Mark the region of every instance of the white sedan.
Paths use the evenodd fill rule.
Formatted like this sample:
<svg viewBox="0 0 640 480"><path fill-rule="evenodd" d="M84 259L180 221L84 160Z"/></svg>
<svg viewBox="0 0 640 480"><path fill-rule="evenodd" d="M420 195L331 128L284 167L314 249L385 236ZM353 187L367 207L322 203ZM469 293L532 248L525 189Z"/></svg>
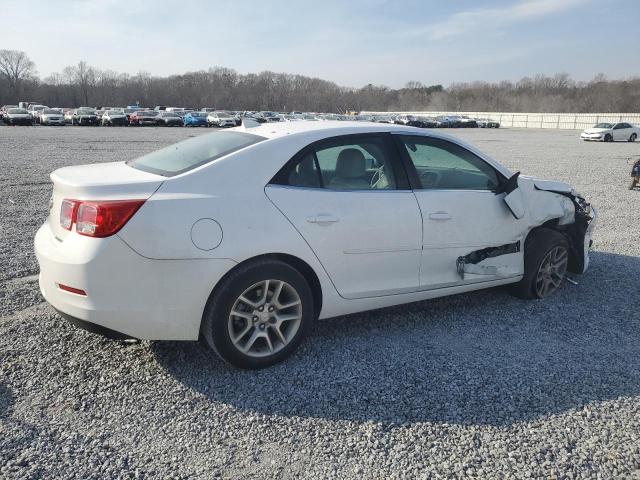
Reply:
<svg viewBox="0 0 640 480"><path fill-rule="evenodd" d="M41 125L57 125L64 126L65 122L63 111L59 109L52 109L46 108L40 112L40 117L39 115Z"/></svg>
<svg viewBox="0 0 640 480"><path fill-rule="evenodd" d="M289 122L247 125L199 136L130 161L67 167L52 172L53 190L49 218L36 234L35 249L40 267L40 287L45 299L74 324L111 336L159 340L202 340L225 360L242 368L262 368L284 359L300 344L314 320L508 284L520 298L544 298L560 288L567 271L579 274L585 272L596 214L587 201L565 184L516 175L476 149L450 136L422 129L389 124L330 122Z"/></svg>
<svg viewBox="0 0 640 480"><path fill-rule="evenodd" d="M601 141L605 142L622 141L634 142L640 135L640 128L625 122L621 122L617 123L597 123L594 127L584 130L581 134L581 138L586 141Z"/></svg>
<svg viewBox="0 0 640 480"><path fill-rule="evenodd" d="M207 117L207 125L221 128L226 127L235 127L236 125L235 119L225 112L210 112Z"/></svg>

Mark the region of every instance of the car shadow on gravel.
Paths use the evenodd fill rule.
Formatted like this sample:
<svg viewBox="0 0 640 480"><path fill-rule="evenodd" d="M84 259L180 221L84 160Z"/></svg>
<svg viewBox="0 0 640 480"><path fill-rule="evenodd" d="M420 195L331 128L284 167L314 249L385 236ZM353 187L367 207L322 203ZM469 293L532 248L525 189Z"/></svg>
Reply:
<svg viewBox="0 0 640 480"><path fill-rule="evenodd" d="M319 322L303 348L288 361L263 371L243 371L229 367L196 343L156 342L151 347L159 363L177 380L214 402L222 402L240 410L269 414L357 421L370 421L399 425L418 422L503 426L529 421L575 409L588 409L589 404L624 397L640 395L640 331L639 258L594 251L591 269L578 286L568 284L552 298L539 301L523 301L509 296L502 288L449 297Z"/></svg>

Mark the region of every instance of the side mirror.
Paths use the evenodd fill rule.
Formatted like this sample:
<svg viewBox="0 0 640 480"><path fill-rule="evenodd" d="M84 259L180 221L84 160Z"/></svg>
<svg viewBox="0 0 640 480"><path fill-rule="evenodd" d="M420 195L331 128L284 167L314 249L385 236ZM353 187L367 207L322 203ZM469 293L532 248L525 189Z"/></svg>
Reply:
<svg viewBox="0 0 640 480"><path fill-rule="evenodd" d="M515 218L520 219L524 217L525 213L524 198L522 192L518 186L518 178L521 172L517 172L495 191L495 194L505 193L504 201Z"/></svg>

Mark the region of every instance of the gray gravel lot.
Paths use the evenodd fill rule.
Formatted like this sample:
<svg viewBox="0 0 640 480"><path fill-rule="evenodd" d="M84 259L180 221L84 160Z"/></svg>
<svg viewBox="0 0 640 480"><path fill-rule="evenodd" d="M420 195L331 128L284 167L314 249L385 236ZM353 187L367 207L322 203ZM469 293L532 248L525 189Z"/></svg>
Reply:
<svg viewBox="0 0 640 480"><path fill-rule="evenodd" d="M541 301L521 301L497 289L424 302L320 322L301 350L290 361L260 372L244 372L229 367L195 343L161 342L117 343L83 332L62 321L38 294L32 238L46 217L50 188L47 175L59 166L128 159L205 130L153 128L35 127L0 127L0 424L0 478L104 479L109 478L483 478L640 478L640 191L627 191L629 155L640 155L640 144L582 143L573 131L511 130L451 130L513 169L528 174L567 181L596 205L600 214L591 267L578 286L567 284L555 297Z"/></svg>

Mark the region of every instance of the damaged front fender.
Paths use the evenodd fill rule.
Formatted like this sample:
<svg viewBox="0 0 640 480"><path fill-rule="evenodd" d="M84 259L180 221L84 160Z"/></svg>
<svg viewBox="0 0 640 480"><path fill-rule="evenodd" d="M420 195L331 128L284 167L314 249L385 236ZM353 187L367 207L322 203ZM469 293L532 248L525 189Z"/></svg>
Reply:
<svg viewBox="0 0 640 480"><path fill-rule="evenodd" d="M503 200L515 219L522 222L525 228L522 238L523 241L532 230L541 227L551 228L563 234L567 239L570 250L569 271L573 273L583 273L587 269L589 261L588 252L592 242L591 238L596 222L596 211L584 198L580 196L566 183L536 179L516 173L495 194L503 196ZM461 279L467 273L496 276L501 276L499 260L495 262L488 260L505 255L520 252L520 241L512 243L473 251L464 256L458 257L456 267Z"/></svg>

